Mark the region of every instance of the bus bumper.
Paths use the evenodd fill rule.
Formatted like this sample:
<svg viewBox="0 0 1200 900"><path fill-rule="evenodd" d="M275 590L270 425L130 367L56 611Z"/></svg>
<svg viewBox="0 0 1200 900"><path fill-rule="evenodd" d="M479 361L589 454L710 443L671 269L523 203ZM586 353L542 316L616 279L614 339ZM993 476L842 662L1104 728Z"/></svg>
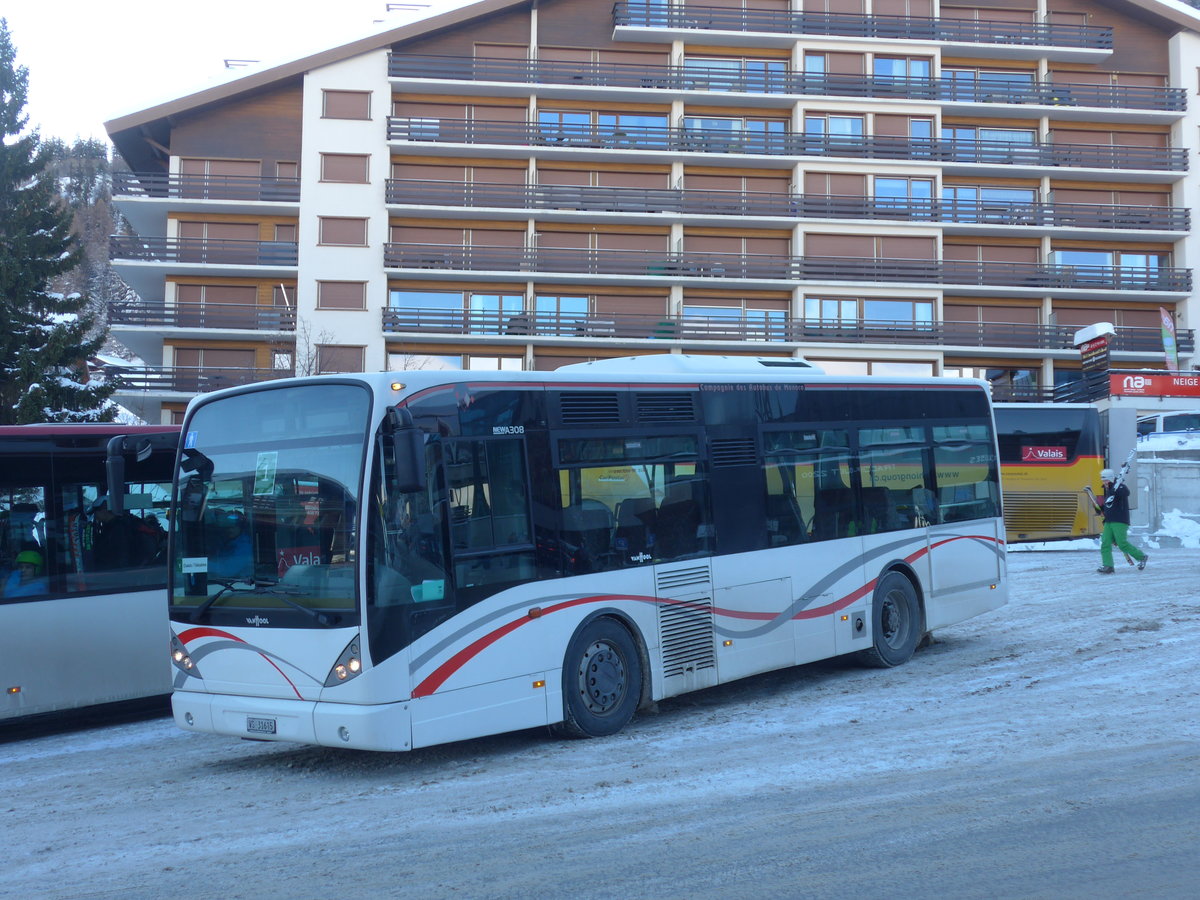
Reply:
<svg viewBox="0 0 1200 900"><path fill-rule="evenodd" d="M173 717L179 728L189 731L211 733L256 740L285 741L358 749L389 751L402 751L411 749L411 721L407 702L367 706L297 700L274 699L177 691L172 696Z"/></svg>

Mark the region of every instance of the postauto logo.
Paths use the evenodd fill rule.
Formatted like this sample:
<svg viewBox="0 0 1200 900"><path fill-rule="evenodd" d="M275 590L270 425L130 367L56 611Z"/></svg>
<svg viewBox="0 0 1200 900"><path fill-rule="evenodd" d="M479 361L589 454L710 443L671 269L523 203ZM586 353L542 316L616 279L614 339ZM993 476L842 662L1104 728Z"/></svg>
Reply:
<svg viewBox="0 0 1200 900"><path fill-rule="evenodd" d="M1063 462L1067 460L1067 448L1063 446L1022 446L1022 462Z"/></svg>

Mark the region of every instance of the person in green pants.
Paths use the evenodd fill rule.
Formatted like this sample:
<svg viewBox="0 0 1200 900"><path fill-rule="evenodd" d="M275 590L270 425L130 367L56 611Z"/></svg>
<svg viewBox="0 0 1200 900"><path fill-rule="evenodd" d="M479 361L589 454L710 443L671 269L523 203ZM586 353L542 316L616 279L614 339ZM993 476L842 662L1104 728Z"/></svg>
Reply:
<svg viewBox="0 0 1200 900"><path fill-rule="evenodd" d="M1135 560L1139 571L1144 569L1148 559L1148 555L1128 541L1127 533L1130 523L1129 498L1129 489L1123 484L1114 486L1115 474L1112 469L1106 468L1100 473L1103 486L1103 494L1100 504L1100 512L1104 519L1104 524L1101 536L1101 567L1096 571L1101 574L1110 574L1114 572L1112 547L1114 543L1123 552L1127 554Z"/></svg>

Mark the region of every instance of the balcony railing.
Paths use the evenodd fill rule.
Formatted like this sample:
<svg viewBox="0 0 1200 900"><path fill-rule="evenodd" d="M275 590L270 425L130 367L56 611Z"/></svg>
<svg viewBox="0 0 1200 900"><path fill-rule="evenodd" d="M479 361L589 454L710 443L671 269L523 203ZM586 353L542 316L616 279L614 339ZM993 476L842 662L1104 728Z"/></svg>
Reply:
<svg viewBox="0 0 1200 900"><path fill-rule="evenodd" d="M1190 292L1193 279L1189 268L1096 266L885 258L798 257L728 253L672 253L649 250L612 250L433 245L387 243L384 250L384 267L395 269L422 269L588 275L617 275L662 278L739 279L774 281L837 281L936 284L1040 289L1084 289L1092 291Z"/></svg>
<svg viewBox="0 0 1200 900"><path fill-rule="evenodd" d="M115 196L160 199L195 199L253 201L298 202L300 198L300 180L296 178L209 175L115 172L113 176L113 192Z"/></svg>
<svg viewBox="0 0 1200 900"><path fill-rule="evenodd" d="M1166 111L1186 111L1187 91L1181 88L1019 81L970 83L948 77L932 78L793 72L734 72L719 68L695 66L657 66L623 63L575 62L406 54L393 53L389 58L389 77L595 87L728 92L902 99L1019 105L1036 105Z"/></svg>
<svg viewBox="0 0 1200 900"><path fill-rule="evenodd" d="M693 4L679 5L633 0L614 4L614 21L616 26L751 32L778 34L831 35L852 37L1057 47L1111 50L1113 46L1112 28L1095 26L940 18L719 8Z"/></svg>
<svg viewBox="0 0 1200 900"><path fill-rule="evenodd" d="M298 265L298 246L296 242L143 237L131 235L112 235L110 239L110 255L115 260L174 263L191 263L213 265L294 267Z"/></svg>
<svg viewBox="0 0 1200 900"><path fill-rule="evenodd" d="M185 393L201 393L214 391L222 388L267 381L292 375L291 371L275 369L228 368L220 367L144 367L126 369L114 376L119 384L118 390L131 390Z"/></svg>
<svg viewBox="0 0 1200 900"><path fill-rule="evenodd" d="M296 330L296 310L291 307L272 307L241 304L201 303L183 303L170 305L149 303L132 304L109 304L108 316L110 325L170 328L234 329L275 332Z"/></svg>
<svg viewBox="0 0 1200 900"><path fill-rule="evenodd" d="M863 320L828 322L803 320L627 314L473 311L426 308L384 309L382 317L383 332L391 334L494 335L559 338L563 337L695 341L757 341L797 343L845 343L904 344L1049 350L1071 349L1075 327L973 322L915 323L911 321ZM1153 328L1120 328L1110 345L1117 351L1153 353L1162 352L1161 330ZM1195 334L1188 328L1177 335L1181 352L1192 352Z"/></svg>
<svg viewBox="0 0 1200 900"><path fill-rule="evenodd" d="M654 213L668 212L685 214L923 221L1024 226L1179 231L1188 231L1191 213L1185 208L1089 204L980 201L945 201L824 195L797 195L750 192L557 185L524 185L478 182L443 182L414 179L389 179L386 184L386 199L389 204L402 205Z"/></svg>
<svg viewBox="0 0 1200 900"><path fill-rule="evenodd" d="M1114 145L1034 143L1029 144L984 140L919 139L885 136L838 136L776 132L678 128L666 126L557 125L530 123L412 117L389 117L388 138L393 141L623 150L687 152L781 156L814 156L1019 166L1187 171L1189 153L1185 149Z"/></svg>

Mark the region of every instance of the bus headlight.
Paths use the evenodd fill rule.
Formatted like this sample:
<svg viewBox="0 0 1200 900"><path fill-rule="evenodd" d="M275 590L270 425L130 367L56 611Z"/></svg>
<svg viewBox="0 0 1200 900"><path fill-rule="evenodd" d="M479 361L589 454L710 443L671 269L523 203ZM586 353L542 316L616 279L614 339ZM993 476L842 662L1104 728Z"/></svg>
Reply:
<svg viewBox="0 0 1200 900"><path fill-rule="evenodd" d="M183 643L177 637L172 635L170 647L170 654L173 665L179 670L190 677L201 677L195 664Z"/></svg>
<svg viewBox="0 0 1200 900"><path fill-rule="evenodd" d="M347 646L331 669L325 683L326 688L344 683L361 673L362 665L359 640L356 636Z"/></svg>

